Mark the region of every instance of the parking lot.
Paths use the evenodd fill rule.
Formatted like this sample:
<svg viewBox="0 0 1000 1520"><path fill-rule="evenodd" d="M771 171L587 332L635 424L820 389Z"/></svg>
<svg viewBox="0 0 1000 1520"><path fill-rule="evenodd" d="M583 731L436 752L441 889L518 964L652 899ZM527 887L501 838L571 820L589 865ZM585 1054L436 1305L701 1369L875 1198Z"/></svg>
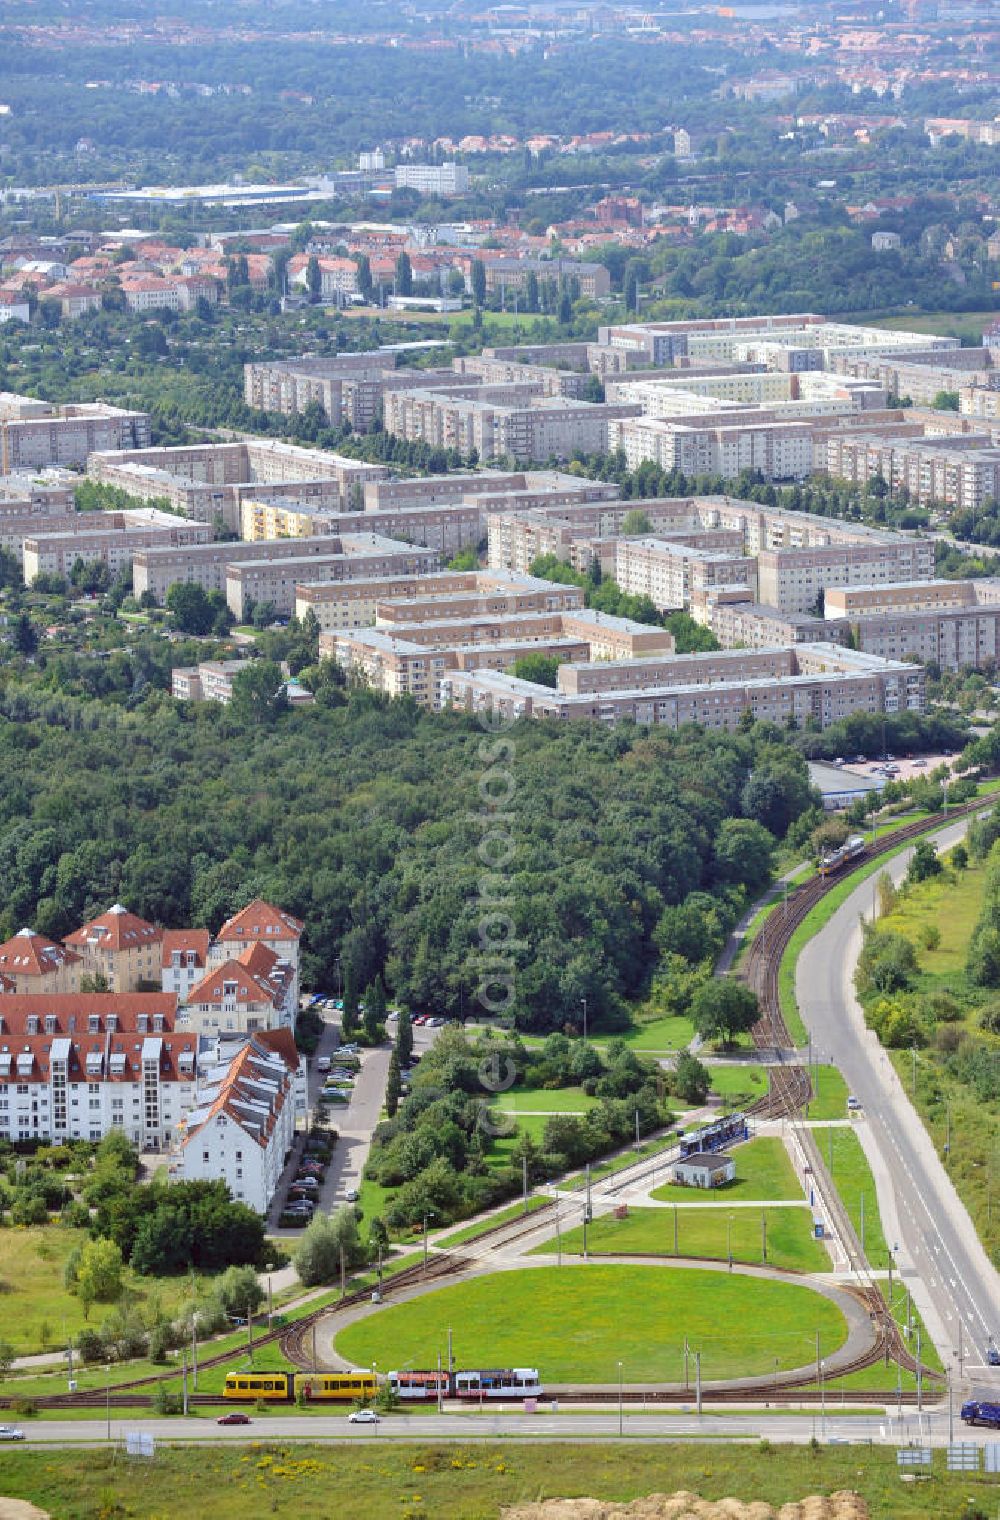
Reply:
<svg viewBox="0 0 1000 1520"><path fill-rule="evenodd" d="M323 1013L325 1027L315 1055L309 1058L307 1078L310 1117L321 1116L338 1135L322 1185L311 1193L317 1211L330 1213L348 1201L348 1192L360 1190L373 1132L381 1115L395 1023L389 1023L386 1043L373 1049L360 1050L360 1065L348 1103L332 1105L317 1103L328 1074L319 1070L319 1062L328 1059L336 1068L336 1050L340 1043L339 1014L327 1011ZM304 1135L299 1133L267 1218L269 1234L294 1237L300 1233L300 1227L278 1225L289 1187L295 1180L306 1148ZM430 1046L438 1030L416 1025L413 1030L416 1055Z"/></svg>
<svg viewBox="0 0 1000 1520"><path fill-rule="evenodd" d="M951 765L955 755L938 754L909 758L891 753L884 760L845 760L841 770L863 776L887 776L886 766L891 770L886 779L903 781L929 776L940 764Z"/></svg>

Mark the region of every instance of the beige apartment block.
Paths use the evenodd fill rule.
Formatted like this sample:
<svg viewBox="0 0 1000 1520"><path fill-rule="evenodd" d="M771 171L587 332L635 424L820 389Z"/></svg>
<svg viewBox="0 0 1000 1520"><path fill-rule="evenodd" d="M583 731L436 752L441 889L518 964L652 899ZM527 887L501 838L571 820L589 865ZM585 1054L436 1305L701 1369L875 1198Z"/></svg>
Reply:
<svg viewBox="0 0 1000 1520"><path fill-rule="evenodd" d="M848 643L849 624L844 618L821 617L800 613L785 613L774 607L754 602L747 593L745 599L729 600L710 591L698 619L707 625L725 649L741 647L751 649L825 641L841 644Z"/></svg>
<svg viewBox="0 0 1000 1520"><path fill-rule="evenodd" d="M824 613L827 618L886 615L900 613L959 609L984 604L991 605L1000 602L1000 580L929 580L887 585L862 584L832 587L826 592Z"/></svg>
<svg viewBox="0 0 1000 1520"><path fill-rule="evenodd" d="M30 585L36 576L43 573L67 577L77 561L105 564L112 577L131 564L139 551L161 546L178 548L209 542L213 536L211 524L191 521L152 508L135 511L106 513L79 513L72 519L70 529L40 532L36 523L34 532L22 540L21 557L25 582Z"/></svg>
<svg viewBox="0 0 1000 1520"><path fill-rule="evenodd" d="M66 937L64 945L83 959L84 974L104 978L109 992L115 994L159 989L162 930L116 903L111 909Z"/></svg>
<svg viewBox="0 0 1000 1520"><path fill-rule="evenodd" d="M1000 605L939 610L928 610L853 616L850 625L856 648L888 659L916 658L923 664L935 664L943 670L995 670L1000 663Z"/></svg>
<svg viewBox="0 0 1000 1520"><path fill-rule="evenodd" d="M785 612L808 612L831 587L862 583L883 584L932 578L934 565L934 546L929 540L909 539L890 541L887 534L886 541L878 543L832 544L826 547L761 551L757 558L758 599Z"/></svg>
<svg viewBox="0 0 1000 1520"><path fill-rule="evenodd" d="M717 654L711 680L691 682L686 677L695 667L684 663L697 657L677 656L670 672L658 661L653 685L571 693L565 688L574 678L570 667L560 667L557 692L504 674L451 672L442 682L441 705L472 713L487 712L496 717L594 721L612 725L622 720L676 728L692 722L708 728L735 730L747 716L784 725L813 723L823 728L855 712L922 711L924 704L924 675L919 667L833 646L801 644L792 649L770 651L770 670L752 677L726 677L723 661L737 655L745 662L750 652L732 651Z"/></svg>
<svg viewBox="0 0 1000 1520"><path fill-rule="evenodd" d="M437 550L414 546L368 533L342 535L337 552L308 557L244 559L238 550L226 567L225 588L227 604L239 622L245 621L251 608L269 603L277 614L291 614L294 609L297 587L307 578L316 583L342 581L359 577L417 574L439 569L441 557ZM322 541L315 538L304 542L314 544Z"/></svg>
<svg viewBox="0 0 1000 1520"><path fill-rule="evenodd" d="M150 426L148 414L119 408L102 403L73 404L60 406L36 399L5 392L0 394L0 476L19 471L51 467L82 468L95 450L141 449L149 444Z"/></svg>
<svg viewBox="0 0 1000 1520"><path fill-rule="evenodd" d="M245 439L238 442L162 448L142 448L96 453L88 461L88 473L95 479L121 488L144 500L165 499L172 508L193 519L211 522L218 518L235 531L240 531L240 503L245 495L310 496L325 505L343 510L361 503L365 483L388 474L386 466L366 464L334 454L267 439Z"/></svg>
<svg viewBox="0 0 1000 1520"><path fill-rule="evenodd" d="M751 556L718 554L659 539L639 539L621 538L615 544L615 577L621 589L632 594L648 596L659 610L674 610L686 607L696 593L710 586L732 585L755 586L758 562Z"/></svg>
<svg viewBox="0 0 1000 1520"><path fill-rule="evenodd" d="M393 697L408 695L421 705L437 711L441 706L441 683L450 670L505 671L524 655L554 655L568 661L589 659L590 646L586 641L554 636L523 640L430 646L372 628L325 636L327 643L320 652L328 650L339 666L372 688ZM457 629L452 637L461 637Z"/></svg>
<svg viewBox="0 0 1000 1520"><path fill-rule="evenodd" d="M85 962L77 953L28 928L23 928L0 947L0 989L3 993L26 994L69 994L79 992Z"/></svg>

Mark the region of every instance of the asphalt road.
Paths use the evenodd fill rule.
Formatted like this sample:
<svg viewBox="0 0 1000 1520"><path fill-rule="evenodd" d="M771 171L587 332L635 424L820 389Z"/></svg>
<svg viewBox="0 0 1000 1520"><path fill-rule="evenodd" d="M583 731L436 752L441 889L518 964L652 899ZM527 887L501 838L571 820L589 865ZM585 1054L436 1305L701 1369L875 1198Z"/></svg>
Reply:
<svg viewBox="0 0 1000 1520"><path fill-rule="evenodd" d="M841 1069L850 1090L864 1106L858 1132L873 1164L879 1191L885 1233L891 1247L898 1243L904 1279L927 1304L925 1315L944 1358L957 1374L960 1340L964 1356L964 1373L973 1386L996 1397L1000 1387L1000 1369L987 1369L984 1362L988 1336L1000 1337L1000 1278L988 1259L943 1164L880 1044L864 1026L853 992L853 972L861 942L860 914L872 915L875 877L871 877L848 898L822 931L807 944L798 961L796 988L800 1011L816 1048ZM964 834L965 822L934 835L939 848L947 848ZM909 850L886 864L886 869L897 882L903 877L909 860ZM918 1294L915 1276L922 1281L923 1294Z"/></svg>
<svg viewBox="0 0 1000 1520"><path fill-rule="evenodd" d="M111 1439L117 1443L129 1432L149 1432L158 1442L215 1441L237 1444L265 1440L349 1441L370 1445L389 1440L422 1440L459 1441L510 1439L585 1440L618 1438L652 1440L716 1437L756 1442L764 1436L773 1441L804 1443L814 1438L833 1443L909 1444L910 1440L941 1447L949 1442L949 1421L946 1407L920 1416L911 1408L898 1416L895 1408L860 1414L838 1414L832 1403L824 1415L821 1408L798 1414L778 1411L708 1412L699 1417L692 1408L671 1413L629 1411L610 1407L600 1411L526 1414L518 1410L461 1411L439 1415L435 1412L385 1416L378 1426L349 1425L346 1416L253 1416L250 1426L220 1428L211 1417L162 1420L111 1420ZM26 1445L98 1445L108 1441L104 1420L31 1422L25 1427ZM954 1439L984 1443L998 1440L996 1431L962 1426L955 1403Z"/></svg>

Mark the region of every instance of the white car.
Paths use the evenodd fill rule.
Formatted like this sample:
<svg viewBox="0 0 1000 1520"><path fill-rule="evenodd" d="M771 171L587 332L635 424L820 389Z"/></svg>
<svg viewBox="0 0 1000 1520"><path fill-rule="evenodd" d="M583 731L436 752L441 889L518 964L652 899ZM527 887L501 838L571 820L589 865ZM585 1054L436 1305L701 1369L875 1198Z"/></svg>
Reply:
<svg viewBox="0 0 1000 1520"><path fill-rule="evenodd" d="M25 1439L24 1431L22 1429L8 1425L0 1425L0 1441L20 1441Z"/></svg>
<svg viewBox="0 0 1000 1520"><path fill-rule="evenodd" d="M358 1410L349 1414L348 1419L350 1423L371 1424L375 1424L379 1423L379 1416L374 1410L367 1408Z"/></svg>
<svg viewBox="0 0 1000 1520"><path fill-rule="evenodd" d="M349 1203L355 1203L359 1201L360 1197L360 1193L358 1189L352 1187L347 1190L345 1194L346 1201Z"/></svg>

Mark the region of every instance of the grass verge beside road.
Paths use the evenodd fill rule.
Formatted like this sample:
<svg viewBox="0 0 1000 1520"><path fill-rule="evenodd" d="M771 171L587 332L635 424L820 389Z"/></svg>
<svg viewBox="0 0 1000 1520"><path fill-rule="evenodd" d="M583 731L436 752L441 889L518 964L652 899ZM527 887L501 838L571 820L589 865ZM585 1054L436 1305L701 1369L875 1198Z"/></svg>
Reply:
<svg viewBox="0 0 1000 1520"><path fill-rule="evenodd" d="M874 1178L858 1137L853 1129L832 1127L815 1135L822 1158L831 1172L835 1186L859 1238L863 1240L865 1254L870 1265L876 1270L888 1268L888 1248L882 1227ZM862 1212L864 1216L864 1226L862 1230Z"/></svg>
<svg viewBox="0 0 1000 1520"><path fill-rule="evenodd" d="M243 1520L250 1513L300 1520L303 1514L346 1514L353 1520L384 1520L388 1516L447 1516L449 1520L482 1520L526 1499L594 1497L622 1502L655 1492L689 1491L714 1500L730 1497L767 1503L776 1509L817 1493L857 1492L867 1504L870 1520L932 1520L994 1512L997 1480L987 1475L946 1472L944 1452L935 1452L931 1476L924 1482L902 1485L892 1447L855 1448L691 1442L587 1442L390 1443L382 1439L368 1449L312 1444L161 1446L156 1453L155 1481L139 1482L131 1464L123 1464L115 1451L21 1450L4 1452L4 1492L31 1501L64 1520L90 1520L99 1513L151 1520L164 1514L198 1516L210 1495L213 1520ZM642 1434L640 1417L626 1416Z"/></svg>

